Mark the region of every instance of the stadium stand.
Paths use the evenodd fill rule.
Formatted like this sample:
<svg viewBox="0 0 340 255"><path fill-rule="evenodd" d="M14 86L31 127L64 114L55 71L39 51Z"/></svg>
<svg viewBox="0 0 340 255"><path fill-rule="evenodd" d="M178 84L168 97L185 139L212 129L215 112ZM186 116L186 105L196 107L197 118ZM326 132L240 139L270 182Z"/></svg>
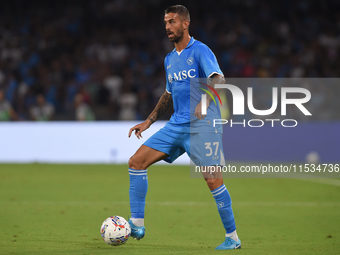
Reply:
<svg viewBox="0 0 340 255"><path fill-rule="evenodd" d="M80 98L93 112L94 116L88 119L105 120L144 120L154 107L165 88L164 66L163 61L167 53L173 49L173 45L167 39L163 24L163 11L172 1L137 0L131 1L115 0L111 1L49 1L43 4L37 1L12 1L1 4L0 13L0 89L4 91L6 100L12 107L15 112L16 120L32 120L30 110L36 103L37 95L43 95L47 102L54 107L53 120L76 120L76 99ZM339 77L340 67L340 15L340 2L336 0L320 1L282 1L232 0L228 1L182 1L190 10L192 18L190 30L191 35L207 44L214 51L226 77L318 77L322 78ZM320 85L310 87L319 114L315 114L308 120L340 120L340 100L336 99L340 92L340 86L326 86ZM266 98L259 96L254 99L256 105L266 105ZM168 119L171 113L167 113L162 119Z"/></svg>

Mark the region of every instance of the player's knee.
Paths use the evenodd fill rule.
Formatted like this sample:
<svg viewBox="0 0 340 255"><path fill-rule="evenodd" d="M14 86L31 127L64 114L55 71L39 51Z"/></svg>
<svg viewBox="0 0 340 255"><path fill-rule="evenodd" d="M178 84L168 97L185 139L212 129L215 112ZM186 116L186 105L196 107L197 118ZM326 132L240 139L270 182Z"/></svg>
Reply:
<svg viewBox="0 0 340 255"><path fill-rule="evenodd" d="M210 190L213 190L219 187L223 184L223 179L221 178L205 178L207 184Z"/></svg>
<svg viewBox="0 0 340 255"><path fill-rule="evenodd" d="M130 158L128 162L129 168L132 169L136 169L136 164L137 166L138 162L137 163L134 156L133 156L131 157Z"/></svg>
<svg viewBox="0 0 340 255"><path fill-rule="evenodd" d="M129 160L128 164L130 169L140 170L144 170L146 168L142 168L144 167L143 162L138 156L134 155L129 159Z"/></svg>

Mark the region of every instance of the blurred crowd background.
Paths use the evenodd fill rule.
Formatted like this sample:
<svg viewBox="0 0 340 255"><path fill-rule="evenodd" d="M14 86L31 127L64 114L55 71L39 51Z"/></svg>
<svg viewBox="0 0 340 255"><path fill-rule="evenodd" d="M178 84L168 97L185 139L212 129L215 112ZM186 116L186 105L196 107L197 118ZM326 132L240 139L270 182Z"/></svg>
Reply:
<svg viewBox="0 0 340 255"><path fill-rule="evenodd" d="M168 41L163 22L165 8L176 3L172 1L143 0L77 1L13 1L0 4L0 120L144 120L154 108L159 98L165 92L164 56L174 48L173 44ZM336 0L239 0L211 1L181 1L189 9L191 16L190 34L207 45L213 50L226 77L283 77L338 78L340 73L340 1ZM340 120L340 86L323 84L308 86L314 99L313 106L318 111L307 120ZM254 105L266 105L269 97L255 96ZM172 112L168 112L162 119L168 119ZM300 115L287 117L299 118Z"/></svg>

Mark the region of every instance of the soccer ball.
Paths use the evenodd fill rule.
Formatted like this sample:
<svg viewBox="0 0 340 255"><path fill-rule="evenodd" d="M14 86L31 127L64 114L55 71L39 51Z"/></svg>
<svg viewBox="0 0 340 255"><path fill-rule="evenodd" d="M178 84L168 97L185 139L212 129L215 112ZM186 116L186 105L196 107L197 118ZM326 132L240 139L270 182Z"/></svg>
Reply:
<svg viewBox="0 0 340 255"><path fill-rule="evenodd" d="M126 243L129 238L131 233L131 229L130 225L123 217L119 216L112 216L108 218L102 223L100 231L101 231L101 235L103 239L107 244L115 246L120 245Z"/></svg>

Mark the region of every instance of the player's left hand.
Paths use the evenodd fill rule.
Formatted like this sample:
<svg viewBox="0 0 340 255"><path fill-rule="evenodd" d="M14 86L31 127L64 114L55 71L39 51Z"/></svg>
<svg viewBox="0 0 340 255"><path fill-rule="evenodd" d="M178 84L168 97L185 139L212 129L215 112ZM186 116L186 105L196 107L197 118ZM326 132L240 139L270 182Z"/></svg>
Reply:
<svg viewBox="0 0 340 255"><path fill-rule="evenodd" d="M196 106L194 116L195 116L199 119L201 120L204 119L206 115L203 115L201 111L201 109L202 105L201 107L202 102L201 102Z"/></svg>
<svg viewBox="0 0 340 255"><path fill-rule="evenodd" d="M142 132L149 128L151 124L152 124L150 120L147 119L147 120L142 123L139 124L131 128L129 131L128 137L130 138L131 135L134 130L135 132L135 134L138 139L142 138Z"/></svg>

